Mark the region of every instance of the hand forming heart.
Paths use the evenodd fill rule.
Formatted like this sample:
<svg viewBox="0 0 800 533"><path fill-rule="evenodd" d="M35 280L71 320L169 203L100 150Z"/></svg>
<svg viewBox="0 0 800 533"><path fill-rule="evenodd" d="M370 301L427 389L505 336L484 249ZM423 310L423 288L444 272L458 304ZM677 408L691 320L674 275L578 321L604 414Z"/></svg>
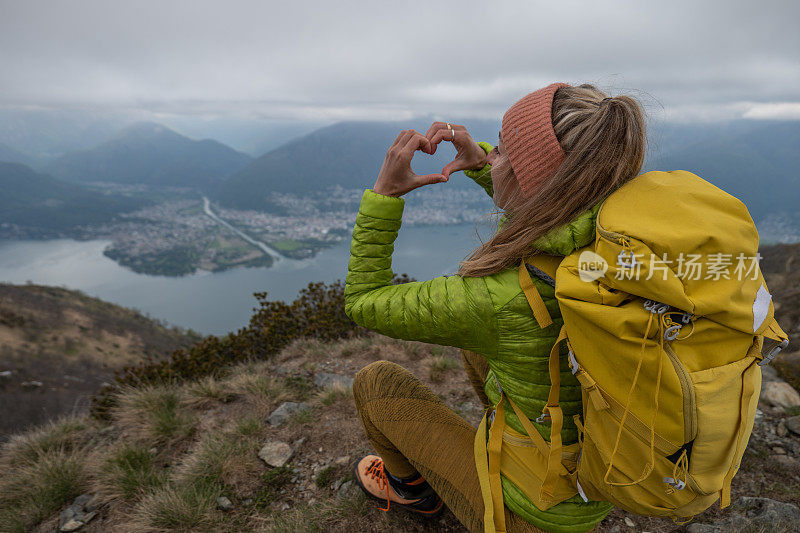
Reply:
<svg viewBox="0 0 800 533"><path fill-rule="evenodd" d="M414 130L402 130L388 151L376 182L372 190L377 193L385 195L398 197L414 189L427 184L442 182L448 180L441 174L418 175L413 172L410 165L414 152L418 150L431 154L435 152L435 148L427 138Z"/></svg>
<svg viewBox="0 0 800 533"><path fill-rule="evenodd" d="M463 125L452 125L440 122L434 122L426 134L426 138L430 140L433 147L433 154L441 141L448 141L453 143L457 150L457 156L443 168L442 173L447 178L453 172L472 169L480 169L484 167L487 161L487 154L474 140Z"/></svg>
<svg viewBox="0 0 800 533"><path fill-rule="evenodd" d="M388 150L373 191L383 195L399 197L416 188L430 184L448 181L450 174L456 171L483 167L486 162L486 153L471 137L464 126L452 125L450 130L444 122L434 122L425 136L414 130L403 130ZM414 152L418 150L431 155L435 153L438 145L442 140L454 143L458 151L456 158L444 167L441 174L416 175L410 165Z"/></svg>

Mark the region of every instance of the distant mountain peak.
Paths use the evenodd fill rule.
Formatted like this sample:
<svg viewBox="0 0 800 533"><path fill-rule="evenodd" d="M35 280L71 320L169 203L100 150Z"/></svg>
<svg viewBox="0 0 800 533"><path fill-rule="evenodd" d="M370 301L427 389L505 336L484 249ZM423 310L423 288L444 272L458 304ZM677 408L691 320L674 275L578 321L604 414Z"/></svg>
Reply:
<svg viewBox="0 0 800 533"><path fill-rule="evenodd" d="M46 169L55 176L71 181L109 181L121 183L136 183L198 187L207 187L244 168L253 158L212 139L199 141L187 137L159 123L146 121L131 124L119 132L117 136L89 150L67 153L50 163Z"/></svg>
<svg viewBox="0 0 800 533"><path fill-rule="evenodd" d="M187 137L161 124L148 121L144 121L140 122L137 122L123 129L118 136L118 138L131 137L135 136L140 137L165 136L166 135L188 139Z"/></svg>

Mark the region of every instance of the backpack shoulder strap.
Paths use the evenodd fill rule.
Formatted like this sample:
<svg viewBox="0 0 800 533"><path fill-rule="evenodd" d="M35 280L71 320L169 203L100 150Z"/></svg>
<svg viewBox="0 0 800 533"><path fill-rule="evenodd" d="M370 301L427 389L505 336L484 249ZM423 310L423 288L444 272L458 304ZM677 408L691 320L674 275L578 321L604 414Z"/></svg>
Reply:
<svg viewBox="0 0 800 533"><path fill-rule="evenodd" d="M541 271L554 280L556 275L556 271L561 262L564 258L564 256L549 255L549 254L540 253L526 257L524 261L529 265Z"/></svg>

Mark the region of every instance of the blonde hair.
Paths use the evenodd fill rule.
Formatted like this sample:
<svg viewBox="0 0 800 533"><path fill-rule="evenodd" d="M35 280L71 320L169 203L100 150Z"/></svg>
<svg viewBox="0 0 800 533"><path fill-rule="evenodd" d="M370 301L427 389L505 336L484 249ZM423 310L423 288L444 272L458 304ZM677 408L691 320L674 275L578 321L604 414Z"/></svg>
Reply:
<svg viewBox="0 0 800 533"><path fill-rule="evenodd" d="M460 262L458 274L464 277L478 277L494 274L519 263L521 258L538 253L533 244L538 238L567 223L599 202L612 192L639 174L643 165L646 148L645 115L640 103L632 96L622 95L611 97L591 84L583 84L579 86L558 88L554 96L552 110L553 124L556 136L567 156L554 175L549 179L528 199L523 196L521 189L517 186L505 201L504 208L507 221L493 237L474 250L468 258ZM507 182L514 175L500 176L499 182ZM514 174L510 165L505 164L508 174Z"/></svg>

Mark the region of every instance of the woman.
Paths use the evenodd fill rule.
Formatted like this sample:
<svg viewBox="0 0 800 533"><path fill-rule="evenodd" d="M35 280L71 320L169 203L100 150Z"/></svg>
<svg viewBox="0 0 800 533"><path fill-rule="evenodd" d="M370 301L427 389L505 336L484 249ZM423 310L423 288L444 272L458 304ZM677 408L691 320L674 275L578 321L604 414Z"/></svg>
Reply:
<svg viewBox="0 0 800 533"><path fill-rule="evenodd" d="M641 106L630 96L609 97L593 86L554 83L520 99L505 113L497 147L475 142L463 126L435 122L424 136L413 130L402 131L389 150L374 187L364 191L354 230L345 291L346 313L358 324L391 337L460 347L468 375L485 408L499 401L501 387L547 441L550 437L549 426L535 421L546 402L549 389L548 356L563 323L551 282L546 275L532 277L554 323L540 329L519 283L517 268L523 258L537 253L564 256L594 240L596 213L603 198L640 173L645 153L645 124ZM476 429L451 410L406 369L387 361L376 361L358 372L353 386L355 402L367 437L379 455L364 456L355 466L355 479L367 494L384 502L384 511L395 505L427 517L437 515L445 503L470 531L483 531L484 505L475 464L474 443ZM418 187L447 181L451 173L460 170L483 187L503 213L497 233L473 252L454 276L443 276L427 281L392 286L391 256L405 205L401 195ZM507 478L501 478L508 531L587 531L601 521L612 507L606 502L586 502L576 496L542 512ZM563 443L568 444L578 440L572 416L581 413L580 386L564 364L561 371L561 404L564 411ZM416 149L432 155L441 141L451 141L458 149L457 157L438 174L417 176L409 166ZM505 409L506 424L521 433L526 433L512 408Z"/></svg>

